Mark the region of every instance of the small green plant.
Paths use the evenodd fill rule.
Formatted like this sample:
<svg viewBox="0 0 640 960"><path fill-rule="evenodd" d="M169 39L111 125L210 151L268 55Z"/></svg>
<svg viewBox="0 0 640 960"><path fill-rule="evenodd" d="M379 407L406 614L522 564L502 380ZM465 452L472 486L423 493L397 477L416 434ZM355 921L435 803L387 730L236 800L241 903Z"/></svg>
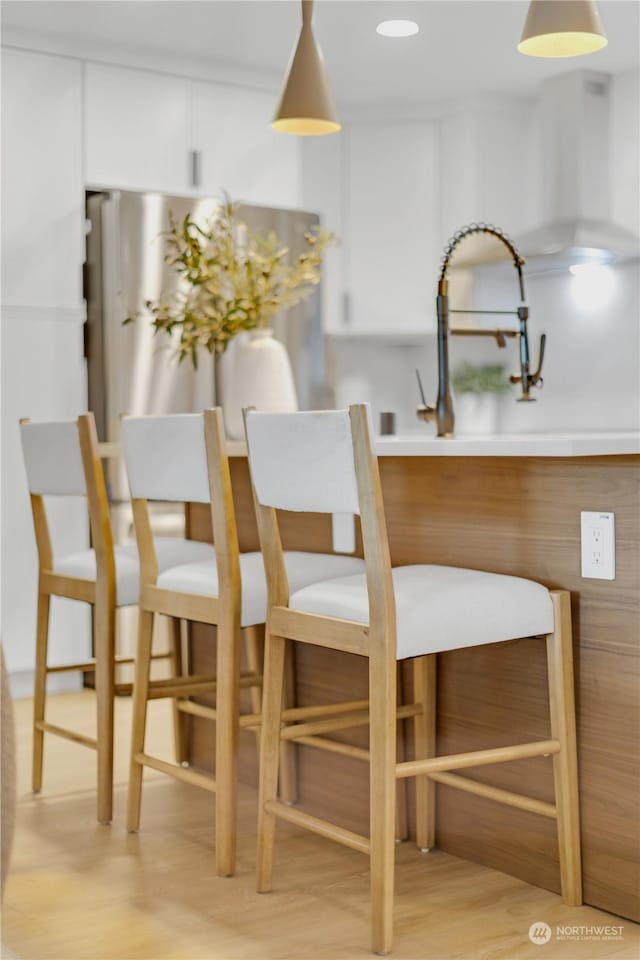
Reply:
<svg viewBox="0 0 640 960"><path fill-rule="evenodd" d="M238 216L238 204L226 199L205 226L199 225L188 213L180 223L170 214L170 229L163 234L166 238L165 261L174 268L180 280L177 291L170 300L147 301L145 305L151 314L156 333L161 332L177 340L176 349L179 360L189 357L197 368L199 351L203 349L212 354L221 354L238 332L267 326L276 313L289 308L307 298L319 283L323 250L337 240L332 233L319 229L304 235L305 248L290 264L288 248L281 245L275 232L251 232ZM133 322L138 316L129 316L123 323Z"/></svg>
<svg viewBox="0 0 640 960"><path fill-rule="evenodd" d="M472 393L486 393L503 394L509 392L510 385L504 374L504 367L497 365L488 365L475 367L469 364L465 364L458 369L453 377L453 386L455 394Z"/></svg>

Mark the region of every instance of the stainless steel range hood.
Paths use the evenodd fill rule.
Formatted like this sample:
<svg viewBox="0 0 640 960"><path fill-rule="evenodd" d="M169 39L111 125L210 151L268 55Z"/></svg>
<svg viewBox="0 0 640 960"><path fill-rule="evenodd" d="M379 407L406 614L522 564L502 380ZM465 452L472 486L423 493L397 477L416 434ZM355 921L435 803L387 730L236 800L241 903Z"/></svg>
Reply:
<svg viewBox="0 0 640 960"><path fill-rule="evenodd" d="M543 169L542 185L543 207L542 226L516 238L517 245L527 262L527 272L532 273L561 268L580 262L608 263L637 258L640 254L640 239L612 221L612 189L610 112L610 75L591 71L576 71L544 80L541 104L542 113Z"/></svg>

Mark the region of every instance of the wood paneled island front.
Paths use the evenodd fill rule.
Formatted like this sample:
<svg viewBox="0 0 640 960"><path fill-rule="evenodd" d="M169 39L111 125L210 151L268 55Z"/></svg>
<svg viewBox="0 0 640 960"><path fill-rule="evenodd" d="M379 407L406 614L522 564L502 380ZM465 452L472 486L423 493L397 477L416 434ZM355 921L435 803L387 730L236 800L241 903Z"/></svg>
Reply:
<svg viewBox="0 0 640 960"><path fill-rule="evenodd" d="M640 542L640 443L636 435L605 435L505 437L438 440L421 437L380 439L377 443L393 565L421 563L449 564L526 577L572 593L585 902L630 919L640 920L640 842L638 816L640 789ZM438 753L454 753L549 737L544 640L534 638L438 655ZM547 889L560 891L555 822L440 785L437 789L437 844L447 852L504 871ZM368 832L368 768L358 760L298 745L298 796L305 809L359 832ZM296 699L299 705L367 697L367 662L356 656L299 644L295 649ZM583 580L580 567L580 511L614 511L616 530L616 580ZM551 760L541 758L475 769L470 775L485 783L553 801ZM245 454L241 446L231 446L231 467L241 551L259 549ZM326 551L333 549L330 516L287 514L280 519L285 548ZM214 733L209 722L191 717L191 763L206 769L213 768ZM212 627L194 626L189 650L196 673L209 673L213 666ZM255 734L241 734L241 778L255 784L257 771ZM196 539L212 539L207 507L187 506L188 535ZM408 760L412 753L410 723L405 724L399 748ZM342 733L344 740L364 746L361 730ZM402 673L403 696L411 697L408 671ZM409 783L409 835L414 825Z"/></svg>

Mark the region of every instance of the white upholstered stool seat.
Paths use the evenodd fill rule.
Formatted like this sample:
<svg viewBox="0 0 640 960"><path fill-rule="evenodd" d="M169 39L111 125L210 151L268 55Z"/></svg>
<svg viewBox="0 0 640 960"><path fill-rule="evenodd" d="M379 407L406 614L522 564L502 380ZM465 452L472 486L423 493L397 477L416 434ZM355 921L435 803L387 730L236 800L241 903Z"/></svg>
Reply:
<svg viewBox="0 0 640 960"><path fill-rule="evenodd" d="M301 591L310 584L317 585L320 580L331 579L334 583L336 578L364 578L364 560L350 556L293 551L285 552L285 563L291 591ZM259 551L239 555L242 587L241 626L246 627L262 623L266 620L267 590L262 555ZM159 588L182 592L218 596L218 577L216 564L212 558L203 561L182 564L165 570L158 575L157 584Z"/></svg>
<svg viewBox="0 0 640 960"><path fill-rule="evenodd" d="M211 544L174 537L155 537L154 541L159 571L181 564L206 561L215 567L215 551ZM114 552L116 583L116 606L132 605L138 603L139 585L139 565L138 552L135 542L114 546ZM61 557L54 562L54 573L91 580L95 580L97 576L95 550L89 549Z"/></svg>
<svg viewBox="0 0 640 960"><path fill-rule="evenodd" d="M540 584L523 578L494 574L471 569L434 565L411 565L393 568L392 573L396 605L397 631L397 660L449 650L551 633L554 622L552 602L548 589ZM369 623L369 609L366 579L364 573L311 584L290 594L289 609L364 623Z"/></svg>

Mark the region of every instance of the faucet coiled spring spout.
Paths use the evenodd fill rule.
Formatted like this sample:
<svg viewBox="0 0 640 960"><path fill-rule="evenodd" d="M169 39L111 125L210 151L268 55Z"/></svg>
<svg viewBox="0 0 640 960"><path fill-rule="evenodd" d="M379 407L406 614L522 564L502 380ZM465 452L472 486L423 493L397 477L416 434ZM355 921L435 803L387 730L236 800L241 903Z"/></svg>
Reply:
<svg viewBox="0 0 640 960"><path fill-rule="evenodd" d="M453 436L454 416L450 385L448 347L449 335L488 336L495 338L499 347L505 347L507 337L519 337L520 374L510 376L511 383L521 383L521 400L531 401L530 390L532 386L543 384L541 374L546 336L541 335L539 361L536 371L531 373L527 323L529 311L525 303L524 280L522 271L525 261L508 235L500 229L490 224L472 223L458 230L447 242L441 262L436 303L438 327L438 397L435 405L423 404L417 411L419 417L426 421L437 419L437 436L448 437ZM493 236L504 244L512 257L518 280L520 304L515 311L465 310L450 310L449 305L447 273L453 254L463 240L470 236L483 233ZM518 329L487 329L449 328L449 313L473 313L512 314L518 318Z"/></svg>
<svg viewBox="0 0 640 960"><path fill-rule="evenodd" d="M510 237L502 230L490 224L480 223L472 223L462 228L450 237L444 250L444 254L441 259L441 267L439 277L439 282L446 281L448 268L453 254L461 242L470 236L481 233L490 235L501 241L507 248L512 256L518 276L521 303L525 300L522 270L525 261L518 251Z"/></svg>

